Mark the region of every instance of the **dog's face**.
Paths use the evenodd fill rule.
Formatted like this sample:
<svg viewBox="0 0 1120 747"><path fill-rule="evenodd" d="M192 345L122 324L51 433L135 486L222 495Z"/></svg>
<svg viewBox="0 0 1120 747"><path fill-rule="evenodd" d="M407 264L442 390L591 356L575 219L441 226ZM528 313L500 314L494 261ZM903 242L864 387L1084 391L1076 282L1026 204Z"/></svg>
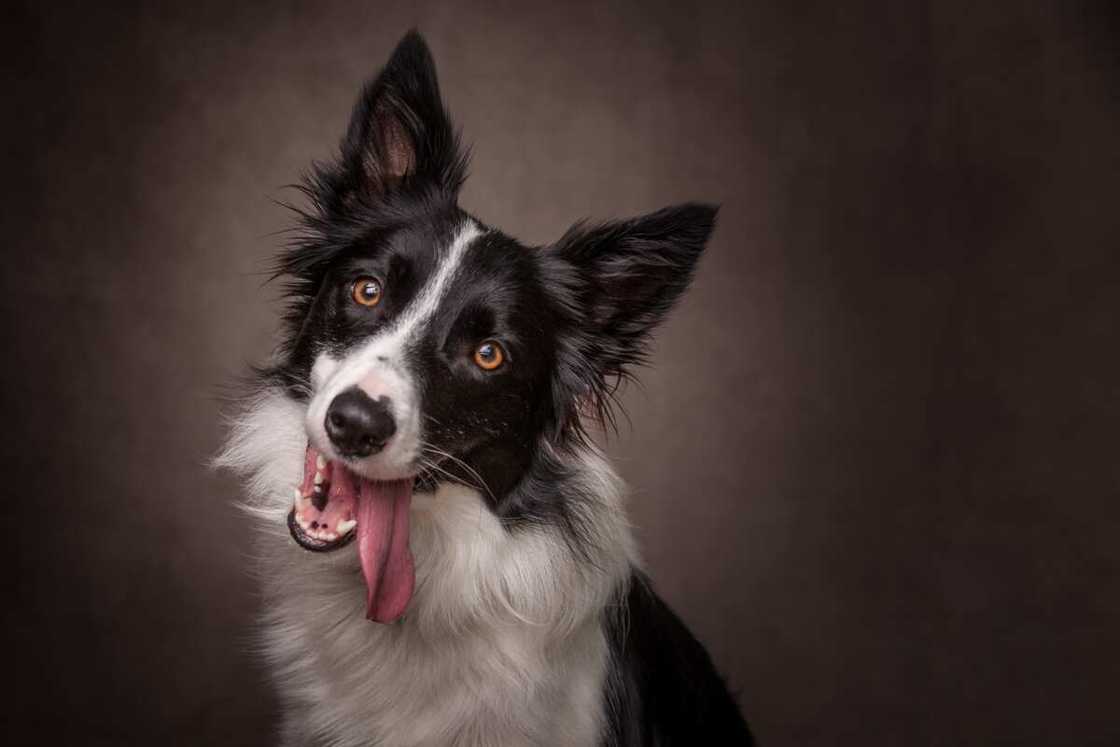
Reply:
<svg viewBox="0 0 1120 747"><path fill-rule="evenodd" d="M552 508L538 489L530 501L519 487L542 462L582 443L586 416L609 416L613 389L630 365L642 361L649 334L686 287L714 223L715 208L692 203L642 217L588 228L577 225L550 247L527 247L461 211L456 201L466 162L441 101L431 56L415 32L401 42L385 69L360 96L336 163L318 167L305 188L313 207L304 216L305 235L282 259L280 271L294 279L281 363L267 373L306 405L307 465L290 522L294 538L309 549L334 549L353 528L360 506L389 505L388 495L447 480L473 485L503 520L535 519ZM372 555L395 535L386 529L360 547ZM392 524L394 513L387 510L367 523Z"/></svg>
<svg viewBox="0 0 1120 747"><path fill-rule="evenodd" d="M312 445L330 460L344 461L352 471L370 479L393 480L425 474L431 478L450 475L481 488L494 498L506 492L527 466L536 437L548 417L558 323L534 252L481 225L450 205L419 206L407 224L358 241L328 265L302 331L300 344L309 346L306 375L311 385L305 425Z"/></svg>

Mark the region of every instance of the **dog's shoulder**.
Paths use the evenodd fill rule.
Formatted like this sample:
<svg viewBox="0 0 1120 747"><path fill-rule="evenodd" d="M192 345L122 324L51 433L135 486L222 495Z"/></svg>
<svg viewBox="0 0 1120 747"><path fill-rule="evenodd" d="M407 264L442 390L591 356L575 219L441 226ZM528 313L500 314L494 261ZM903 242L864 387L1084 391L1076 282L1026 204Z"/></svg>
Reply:
<svg viewBox="0 0 1120 747"><path fill-rule="evenodd" d="M609 722L607 744L613 747L690 744L721 745L752 745L753 739L737 704L704 648L667 604L655 593L645 575L635 570L622 604L607 617L607 630L614 666L608 682Z"/></svg>

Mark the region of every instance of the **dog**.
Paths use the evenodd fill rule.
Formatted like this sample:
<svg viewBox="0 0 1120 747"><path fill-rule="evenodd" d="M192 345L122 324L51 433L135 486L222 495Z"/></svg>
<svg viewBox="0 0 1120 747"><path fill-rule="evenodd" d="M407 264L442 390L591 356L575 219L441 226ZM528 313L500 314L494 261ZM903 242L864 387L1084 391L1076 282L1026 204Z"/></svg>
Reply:
<svg viewBox="0 0 1120 747"><path fill-rule="evenodd" d="M629 220L574 226L553 245L529 248L457 207L468 159L440 97L434 62L422 37L413 30L400 41L385 68L362 90L335 162L315 165L302 187L310 206L300 210L300 231L278 260L277 275L289 278L282 340L271 362L255 371L217 463L245 475L248 509L254 516L264 603L262 648L281 698L283 745L739 745L752 743L748 726L705 650L654 591L642 570L623 507L624 488L590 435L614 419L616 386L646 359L650 334L686 289L715 223L717 208L692 202Z"/></svg>

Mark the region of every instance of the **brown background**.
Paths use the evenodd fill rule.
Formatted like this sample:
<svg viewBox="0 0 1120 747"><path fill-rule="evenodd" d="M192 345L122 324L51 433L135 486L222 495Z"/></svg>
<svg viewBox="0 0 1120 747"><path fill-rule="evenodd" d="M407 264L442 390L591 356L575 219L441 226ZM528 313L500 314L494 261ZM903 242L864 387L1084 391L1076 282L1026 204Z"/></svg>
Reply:
<svg viewBox="0 0 1120 747"><path fill-rule="evenodd" d="M411 24L429 35L451 110L476 149L463 206L530 243L552 240L575 218L624 216L692 198L722 202L721 224L692 291L661 335L654 366L626 396L632 423L609 447L634 488L633 517L654 579L729 675L763 744L1120 744L1120 550L1118 282L1118 87L1115 19L1100 6L946 2L669 4L437 3L389 9L370 3L260 5L233 1L105 11L96 4L11 11L6 23L2 396L7 573L4 741L56 744L269 744L277 707L251 652L255 585L246 572L248 522L233 508L235 481L204 468L221 439L220 387L270 350L278 304L261 272L292 218L274 204L312 159L330 157L357 89Z"/></svg>

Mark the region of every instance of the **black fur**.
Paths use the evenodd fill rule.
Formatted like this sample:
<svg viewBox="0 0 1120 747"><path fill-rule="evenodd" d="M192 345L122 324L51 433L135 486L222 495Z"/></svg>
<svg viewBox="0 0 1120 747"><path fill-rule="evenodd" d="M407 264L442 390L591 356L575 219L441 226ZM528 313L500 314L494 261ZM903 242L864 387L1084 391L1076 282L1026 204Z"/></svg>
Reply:
<svg viewBox="0 0 1120 747"><path fill-rule="evenodd" d="M560 526L577 552L589 534L577 502L594 498L582 494L568 456L586 445L593 423L612 425L616 387L645 358L649 336L688 285L715 222L715 207L688 203L642 217L594 226L576 225L553 246L530 248L489 227L473 242L448 295L425 332L406 352L410 369L417 372L425 415L423 440L450 457L437 466L443 475L479 487L511 532L528 522ZM340 355L373 335L411 301L437 267L458 226L470 219L456 204L467 160L441 101L432 59L421 37L413 31L402 40L384 71L363 90L335 163L317 165L302 187L311 207L301 211L302 231L278 263L277 274L288 277L290 298L280 362L261 374L269 385L281 384L296 399L308 398L310 369L319 352ZM615 704L607 742L620 745L748 743L748 731L703 649L637 574L626 595L625 616L610 618L615 666L607 695ZM484 339L501 340L510 363L490 374L469 363L471 348ZM348 294L355 277L373 276L384 282L384 300L373 309L353 304ZM417 478L421 488L437 478L430 469Z"/></svg>
<svg viewBox="0 0 1120 747"><path fill-rule="evenodd" d="M622 609L608 611L607 619L614 665L610 674L608 696L615 710L606 743L614 747L651 747L662 745L751 745L754 740L736 705L702 645L694 638L682 622L654 592L644 574L635 571Z"/></svg>

